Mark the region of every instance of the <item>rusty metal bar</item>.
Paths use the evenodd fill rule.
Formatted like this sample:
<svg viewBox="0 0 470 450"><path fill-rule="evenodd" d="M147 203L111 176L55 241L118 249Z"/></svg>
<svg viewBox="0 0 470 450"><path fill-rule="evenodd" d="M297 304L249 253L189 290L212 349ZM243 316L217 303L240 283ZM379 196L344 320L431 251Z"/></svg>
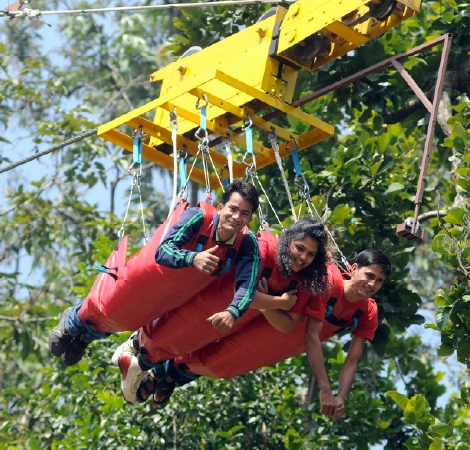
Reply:
<svg viewBox="0 0 470 450"><path fill-rule="evenodd" d="M438 110L442 94L443 86L450 48L452 38L450 34L446 34L437 78L432 107L431 115L428 127L420 173L415 201L415 212L412 229L412 233L414 233L416 226L423 195L429 162L433 141L434 134L437 121Z"/></svg>
<svg viewBox="0 0 470 450"><path fill-rule="evenodd" d="M414 80L402 65L401 63L395 60L392 60L392 63L398 72L405 80L430 113L432 112L433 106L431 102L428 99L425 93L422 91Z"/></svg>
<svg viewBox="0 0 470 450"><path fill-rule="evenodd" d="M335 83L298 100L292 103L294 107L300 107L309 102L358 80L368 75L391 65L393 60L400 60L407 57L412 56L437 45L443 41L447 41L452 38L450 34L446 34L442 36L412 49L406 52L396 56L388 58L374 65Z"/></svg>

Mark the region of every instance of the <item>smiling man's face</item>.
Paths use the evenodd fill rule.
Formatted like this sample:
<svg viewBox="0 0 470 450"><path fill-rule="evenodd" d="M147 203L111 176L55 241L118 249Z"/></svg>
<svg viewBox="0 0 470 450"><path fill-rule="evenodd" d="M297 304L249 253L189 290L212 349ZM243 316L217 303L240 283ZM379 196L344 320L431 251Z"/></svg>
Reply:
<svg viewBox="0 0 470 450"><path fill-rule="evenodd" d="M222 241L226 241L239 231L252 220L253 205L237 192L233 192L225 205L219 204L217 208L220 218L217 230L220 238Z"/></svg>
<svg viewBox="0 0 470 450"><path fill-rule="evenodd" d="M359 268L357 264L353 264L351 276L352 285L354 293L362 298L367 298L371 297L376 293L377 293L382 286L386 278L386 276L380 267L376 265L364 266Z"/></svg>

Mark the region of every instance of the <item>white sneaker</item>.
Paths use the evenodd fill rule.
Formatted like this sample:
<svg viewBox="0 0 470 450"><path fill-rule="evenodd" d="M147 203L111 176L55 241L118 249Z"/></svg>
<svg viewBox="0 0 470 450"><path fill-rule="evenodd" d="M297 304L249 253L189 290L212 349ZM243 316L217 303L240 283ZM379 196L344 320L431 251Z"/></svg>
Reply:
<svg viewBox="0 0 470 450"><path fill-rule="evenodd" d="M117 348L112 357L111 361L113 365L118 366L119 364L119 357L124 354L128 353L132 355L137 355L137 351L134 346L134 340L137 336L134 334Z"/></svg>
<svg viewBox="0 0 470 450"><path fill-rule="evenodd" d="M122 393L126 401L132 404L136 402L136 396L138 388L140 384L147 372L142 370L139 364L138 357L129 353L123 353L118 359L118 364L122 374L121 387Z"/></svg>

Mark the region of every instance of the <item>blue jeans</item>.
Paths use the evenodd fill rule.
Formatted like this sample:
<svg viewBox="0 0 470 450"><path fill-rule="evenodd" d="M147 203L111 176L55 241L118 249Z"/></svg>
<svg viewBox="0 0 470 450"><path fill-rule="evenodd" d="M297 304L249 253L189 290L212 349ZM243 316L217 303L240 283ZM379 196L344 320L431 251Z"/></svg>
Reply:
<svg viewBox="0 0 470 450"><path fill-rule="evenodd" d="M74 337L80 335L82 340L86 342L89 342L109 336L108 334L104 334L91 329L90 324L85 324L81 322L78 316L78 313L83 303L80 304L80 305L73 307L68 311L66 323L66 331Z"/></svg>

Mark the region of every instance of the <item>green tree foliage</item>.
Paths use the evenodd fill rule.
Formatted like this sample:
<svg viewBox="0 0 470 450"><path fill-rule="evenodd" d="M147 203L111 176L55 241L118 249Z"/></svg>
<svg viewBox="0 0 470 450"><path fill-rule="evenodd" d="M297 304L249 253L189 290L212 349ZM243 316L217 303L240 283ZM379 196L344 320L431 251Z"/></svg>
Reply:
<svg viewBox="0 0 470 450"><path fill-rule="evenodd" d="M176 391L170 405L161 411L151 404L129 406L120 396L120 371L108 363L113 348L127 336L116 336L93 344L86 358L76 366L65 369L60 361L47 355L47 337L62 309L85 298L95 278L94 263L105 261L115 243L127 200L129 160L118 149L94 137L43 158L29 181L22 168L5 175L9 182L0 203L0 353L1 401L0 448L40 448L309 449L369 449L373 444L389 449L465 449L469 440L469 405L466 385L441 408L437 401L444 392L443 374L433 369L438 355L417 336L407 335L409 327L423 324L420 307L437 305L435 324L425 324L443 335L439 356L456 355L463 364L470 360L468 215L467 202L469 160L470 12L464 0L424 1L420 14L382 36L312 73L301 72L296 90L297 97L304 96L380 61L449 32L454 37L424 197L421 224L426 230L425 242L418 247L395 235L395 227L413 214L415 193L428 119L426 111L394 68L383 70L304 106L304 111L336 126L336 136L302 153L301 161L315 205L349 260L366 247L377 246L391 257L395 270L377 297L381 324L373 342L365 349L343 419L334 421L320 415L316 387L304 355L232 380L202 379ZM16 160L17 138L28 137L32 152L78 134L133 109L158 96L158 86L149 82L149 75L194 45L205 47L255 21L270 6L258 4L211 8L64 17L52 24L62 37L51 48L43 24L37 21L5 21L0 24L0 122L7 132L0 140L0 165ZM152 232L163 219L167 203L156 182L163 174L156 168L146 164L142 185L145 218ZM440 46L402 62L431 100L440 59ZM284 223L290 223L288 204L277 169L269 166L260 176ZM348 344L339 339L325 346L326 367L335 388ZM138 202L133 202L126 231L133 235L135 249L141 244ZM34 8L70 8L66 2L35 2ZM302 124L279 117L279 124L300 132ZM72 8L109 7L109 2L89 1ZM286 175L293 180L293 164L286 160Z"/></svg>

